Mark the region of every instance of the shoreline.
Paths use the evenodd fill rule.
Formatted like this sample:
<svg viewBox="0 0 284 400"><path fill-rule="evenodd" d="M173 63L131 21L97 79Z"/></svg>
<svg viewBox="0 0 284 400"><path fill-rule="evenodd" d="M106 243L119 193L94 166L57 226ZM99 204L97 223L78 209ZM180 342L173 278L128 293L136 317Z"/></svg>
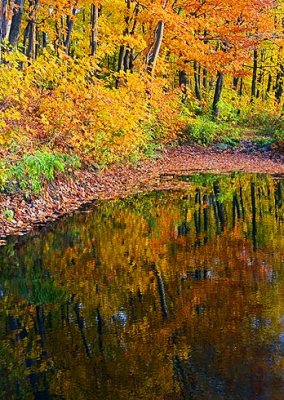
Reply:
<svg viewBox="0 0 284 400"><path fill-rule="evenodd" d="M9 195L0 192L0 246L6 244L6 239L11 236L21 236L33 231L39 227L47 225L66 215L70 214L86 204L95 202L97 200L107 200L123 198L139 193L161 190L178 189L184 186L184 182L173 180L177 176L204 173L218 174L235 172L246 173L275 174L284 175L284 155L271 151L261 152L257 150L250 153L243 149L238 148L221 150L213 146L206 148L198 146L184 146L169 147L162 152L159 158L142 160L135 166L120 165L112 166L101 172L97 172L89 170L80 170L73 172L73 177L58 176L54 181L46 184L39 197L27 199L21 194L17 193ZM3 216L3 210L11 210L13 214L13 220Z"/></svg>

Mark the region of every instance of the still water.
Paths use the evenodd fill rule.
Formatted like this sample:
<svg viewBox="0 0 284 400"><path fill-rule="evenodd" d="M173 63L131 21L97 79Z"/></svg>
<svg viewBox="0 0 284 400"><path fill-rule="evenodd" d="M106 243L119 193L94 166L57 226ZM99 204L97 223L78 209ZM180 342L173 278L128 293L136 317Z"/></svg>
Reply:
<svg viewBox="0 0 284 400"><path fill-rule="evenodd" d="M184 190L138 195L127 200L102 202L62 220L36 235L21 242L12 242L0 252L0 399L65 399L69 400L106 399L258 399L279 400L284 398L284 205L283 201L284 181L274 177L250 175L229 175L223 176L200 175L184 178Z"/></svg>

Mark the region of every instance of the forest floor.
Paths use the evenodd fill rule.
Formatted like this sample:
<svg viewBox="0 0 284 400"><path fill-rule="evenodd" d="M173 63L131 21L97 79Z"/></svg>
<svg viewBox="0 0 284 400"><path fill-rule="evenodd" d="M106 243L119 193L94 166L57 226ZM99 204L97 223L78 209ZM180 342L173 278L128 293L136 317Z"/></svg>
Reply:
<svg viewBox="0 0 284 400"><path fill-rule="evenodd" d="M165 190L182 187L186 183L174 178L183 175L198 173L228 173L234 171L252 173L262 173L284 175L284 155L271 150L247 149L246 144L237 148L227 148L223 149L217 146L207 148L196 146L180 146L167 148L155 158L141 161L136 166L122 165L112 166L100 172L92 170L80 170L73 172L71 176L62 175L57 177L55 181L46 183L39 197L31 196L27 198L21 193L8 194L0 193L0 245L5 245L7 236L24 234L57 219L62 216L69 213L94 200L123 198L133 194L155 190Z"/></svg>

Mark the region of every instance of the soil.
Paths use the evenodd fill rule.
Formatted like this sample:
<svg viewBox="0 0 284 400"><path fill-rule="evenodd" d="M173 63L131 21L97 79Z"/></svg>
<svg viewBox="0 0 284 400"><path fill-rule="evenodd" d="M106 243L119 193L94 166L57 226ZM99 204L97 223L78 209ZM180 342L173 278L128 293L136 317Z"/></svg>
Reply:
<svg viewBox="0 0 284 400"><path fill-rule="evenodd" d="M175 180L176 176L205 172L212 173L227 173L235 171L251 173L260 173L284 175L284 155L273 151L261 151L253 149L249 152L246 148L228 149L221 149L215 146L209 148L184 146L172 147L166 149L155 159L141 161L136 166L122 165L112 166L101 172L90 170L81 170L74 172L72 177L58 176L54 182L46 183L40 197L25 197L23 193L10 194L0 193L0 245L5 245L7 237L11 235L22 235L59 218L64 215L72 212L87 203L100 199L108 199L123 198L136 193L162 189L165 190L179 187L185 184L181 181ZM11 210L8 214L6 210Z"/></svg>

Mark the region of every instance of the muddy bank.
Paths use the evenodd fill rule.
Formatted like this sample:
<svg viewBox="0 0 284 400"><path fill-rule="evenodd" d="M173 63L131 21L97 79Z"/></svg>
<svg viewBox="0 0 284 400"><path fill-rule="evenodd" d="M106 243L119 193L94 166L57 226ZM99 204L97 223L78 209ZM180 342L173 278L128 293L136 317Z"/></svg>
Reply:
<svg viewBox="0 0 284 400"><path fill-rule="evenodd" d="M221 150L217 148L208 148L183 146L170 148L161 153L157 159L144 161L135 166L113 166L100 173L88 170L75 172L72 178L59 177L53 182L46 185L39 198L32 197L27 199L20 193L10 195L0 194L0 244L5 244L5 238L10 235L19 235L24 234L40 226L55 220L60 217L77 209L84 204L99 199L111 199L125 197L132 194L160 189L169 189L184 186L183 182L174 180L175 176L193 173L209 172L214 173L226 173L236 171L252 173L284 174L284 156L271 151L262 153L258 151L249 153L242 149L233 149ZM12 211L7 215L7 209Z"/></svg>

